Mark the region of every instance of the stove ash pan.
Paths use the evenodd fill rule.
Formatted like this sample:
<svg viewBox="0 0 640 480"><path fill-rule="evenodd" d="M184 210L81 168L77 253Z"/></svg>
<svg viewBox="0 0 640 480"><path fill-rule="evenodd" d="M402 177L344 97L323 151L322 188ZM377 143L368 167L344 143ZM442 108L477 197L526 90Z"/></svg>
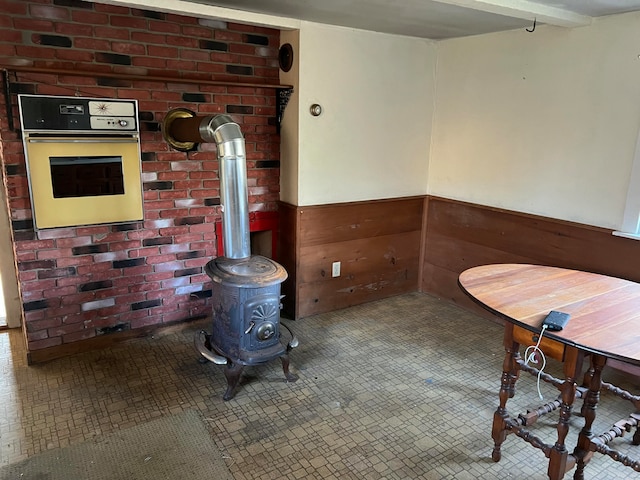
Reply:
<svg viewBox="0 0 640 480"><path fill-rule="evenodd" d="M280 322L281 297L280 292L281 283L287 278L287 273L279 264L265 257L254 255L241 260L218 257L208 263L204 269L212 280L213 319L211 336L202 330L196 337L196 347L203 357L218 364L226 364L225 373L229 387L223 398L227 400L233 397L244 367L268 362L276 358L281 359L285 376L288 381L294 381L298 378L289 372L289 351L298 344L297 340L286 326ZM291 339L286 345L282 343L281 326L285 329Z"/></svg>

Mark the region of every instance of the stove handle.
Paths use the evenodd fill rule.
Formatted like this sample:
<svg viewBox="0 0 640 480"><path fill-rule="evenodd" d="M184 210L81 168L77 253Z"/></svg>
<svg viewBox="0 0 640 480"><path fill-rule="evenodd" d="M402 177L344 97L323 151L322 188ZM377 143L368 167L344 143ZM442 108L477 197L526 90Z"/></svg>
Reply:
<svg viewBox="0 0 640 480"><path fill-rule="evenodd" d="M291 339L288 343L287 346L287 352L288 352L299 345L299 342L297 338L290 328L282 322L280 322L280 325L286 329L290 334L292 338Z"/></svg>
<svg viewBox="0 0 640 480"><path fill-rule="evenodd" d="M73 137L47 137L27 138L28 143L138 143L138 138L134 136L130 137L101 137L87 138L79 137L81 138Z"/></svg>
<svg viewBox="0 0 640 480"><path fill-rule="evenodd" d="M207 348L205 344L208 340L208 335L204 330L200 330L200 331L196 333L194 340L194 345L196 349L203 357L212 362L216 364L222 365L226 365L228 362L227 358L217 355L213 353Z"/></svg>

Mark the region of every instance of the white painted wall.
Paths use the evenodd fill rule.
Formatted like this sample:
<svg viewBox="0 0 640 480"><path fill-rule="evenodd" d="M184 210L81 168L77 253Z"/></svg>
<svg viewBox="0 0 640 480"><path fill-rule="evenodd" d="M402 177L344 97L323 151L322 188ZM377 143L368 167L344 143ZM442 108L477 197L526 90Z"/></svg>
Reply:
<svg viewBox="0 0 640 480"><path fill-rule="evenodd" d="M430 194L610 228L617 228L621 225L640 119L640 13L600 18L591 26L572 29L539 26L533 34L520 30L439 42L436 104L428 185Z"/></svg>
<svg viewBox="0 0 640 480"><path fill-rule="evenodd" d="M299 110L297 197L283 188L282 200L302 206L426 194L429 147L434 98L436 43L426 40L301 22L299 37L299 83L297 87ZM309 113L310 104L319 103L324 111L318 118ZM282 157L281 171L289 168L288 158Z"/></svg>
<svg viewBox="0 0 640 480"><path fill-rule="evenodd" d="M280 83L286 85L294 85L293 91L285 108L281 122L280 141L280 200L297 206L299 187L299 141L299 119L300 115L299 100L299 81L300 39L299 30L294 31L281 31L280 44L290 43L293 49L293 65L289 72L280 71Z"/></svg>
<svg viewBox="0 0 640 480"><path fill-rule="evenodd" d="M0 171L0 298L0 302L3 308L0 309L0 325L6 325L11 328L20 327L22 320L22 304L20 298L16 269L14 248L12 242L10 217L7 198L5 193L6 189L4 174ZM0 148L0 156L3 154L1 146Z"/></svg>

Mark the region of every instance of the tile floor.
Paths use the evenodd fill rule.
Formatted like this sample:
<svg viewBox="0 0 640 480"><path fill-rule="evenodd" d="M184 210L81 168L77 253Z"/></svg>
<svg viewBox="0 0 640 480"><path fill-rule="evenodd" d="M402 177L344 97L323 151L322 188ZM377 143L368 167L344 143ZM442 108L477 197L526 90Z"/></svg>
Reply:
<svg viewBox="0 0 640 480"><path fill-rule="evenodd" d="M503 353L499 325L426 294L404 295L290 323L300 340L300 346L291 352L291 367L301 378L295 383L285 383L279 361L246 369L235 399L225 402L221 398L226 386L220 365L199 363L192 345L193 334L200 329L211 330L207 320L165 329L156 334L101 351L85 353L39 365L26 366L20 331L0 332L1 371L0 386L0 466L43 451L77 443L190 408L202 413L219 450L210 454L223 456L235 480L256 479L547 479L545 454L512 435L504 445L501 463L491 462L491 418L496 407ZM640 474L598 454L586 468L587 479L640 478ZM603 431L633 410L631 404L604 392L595 426ZM533 377L523 373L516 396L510 402L513 412L539 406ZM554 414L547 415L531 429L551 444L555 439ZM610 369L606 377L632 390L638 381ZM574 441L582 419L574 415L568 444ZM629 435L615 443L620 450L633 453ZM553 399L558 391L543 383L544 401Z"/></svg>

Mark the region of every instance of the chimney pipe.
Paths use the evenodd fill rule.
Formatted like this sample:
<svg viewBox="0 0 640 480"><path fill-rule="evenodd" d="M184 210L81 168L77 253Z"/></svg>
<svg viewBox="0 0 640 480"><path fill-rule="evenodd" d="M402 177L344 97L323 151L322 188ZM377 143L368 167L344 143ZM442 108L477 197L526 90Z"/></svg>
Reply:
<svg viewBox="0 0 640 480"><path fill-rule="evenodd" d="M192 150L196 143L206 143L215 142L217 146L217 155L219 162L220 194L222 210L224 256L231 259L244 259L251 256L248 205L248 197L245 143L239 125L226 115L199 117L193 112L185 109L176 109L169 111L162 125L164 139L176 149L185 151Z"/></svg>

